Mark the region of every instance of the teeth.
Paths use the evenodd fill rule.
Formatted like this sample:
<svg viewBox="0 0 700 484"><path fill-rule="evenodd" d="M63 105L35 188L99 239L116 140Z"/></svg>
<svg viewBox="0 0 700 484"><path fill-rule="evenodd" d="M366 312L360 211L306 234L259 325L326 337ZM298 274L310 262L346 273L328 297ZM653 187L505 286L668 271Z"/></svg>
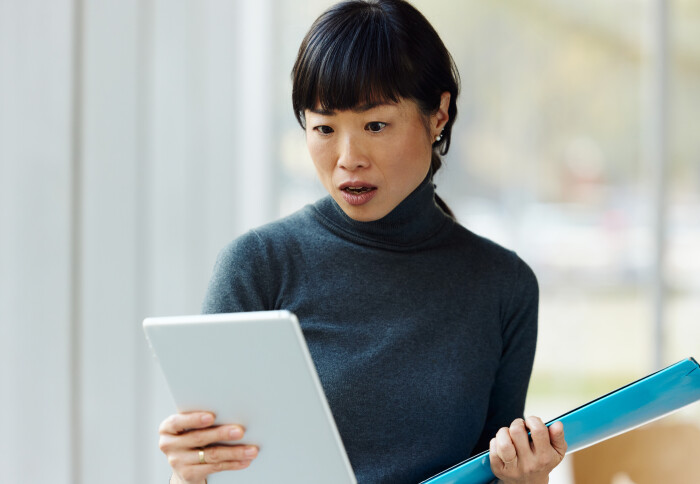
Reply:
<svg viewBox="0 0 700 484"><path fill-rule="evenodd" d="M347 187L345 190L356 193L363 193L371 190L371 188L365 187Z"/></svg>

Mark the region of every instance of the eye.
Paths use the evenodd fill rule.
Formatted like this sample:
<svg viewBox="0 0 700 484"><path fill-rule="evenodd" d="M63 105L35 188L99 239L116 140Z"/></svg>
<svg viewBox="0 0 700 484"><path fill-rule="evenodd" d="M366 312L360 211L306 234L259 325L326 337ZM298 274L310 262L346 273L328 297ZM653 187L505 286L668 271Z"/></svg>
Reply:
<svg viewBox="0 0 700 484"><path fill-rule="evenodd" d="M325 125L321 125L313 128L314 130L318 132L322 135L328 135L332 133L333 133L333 129L329 126Z"/></svg>
<svg viewBox="0 0 700 484"><path fill-rule="evenodd" d="M365 129L371 132L376 133L383 131L383 130L387 125L387 123L375 121L376 122L371 122L366 125Z"/></svg>

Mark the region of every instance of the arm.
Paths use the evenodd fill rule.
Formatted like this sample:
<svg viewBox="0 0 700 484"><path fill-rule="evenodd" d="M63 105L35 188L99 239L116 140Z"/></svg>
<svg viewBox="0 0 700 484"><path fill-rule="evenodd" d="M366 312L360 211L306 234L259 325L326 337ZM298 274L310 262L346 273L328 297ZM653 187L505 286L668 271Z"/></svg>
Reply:
<svg viewBox="0 0 700 484"><path fill-rule="evenodd" d="M559 423L547 428L538 417L518 418L522 414L534 357L537 331L538 282L530 269L520 260L519 272L512 287L512 294L505 315L503 327L504 340L503 355L490 400L489 416L480 440L489 439L490 465L500 484L548 484L550 471L561 462L566 451L563 426ZM510 422L510 427L504 427Z"/></svg>
<svg viewBox="0 0 700 484"><path fill-rule="evenodd" d="M509 276L504 278L502 300L504 300L500 321L503 344L499 366L491 389L487 417L479 439L474 449L474 454L488 449L490 441L501 427L508 425L515 419L523 416L526 395L533 364L536 345L539 291L536 277L530 268L521 260L517 258L515 269Z"/></svg>

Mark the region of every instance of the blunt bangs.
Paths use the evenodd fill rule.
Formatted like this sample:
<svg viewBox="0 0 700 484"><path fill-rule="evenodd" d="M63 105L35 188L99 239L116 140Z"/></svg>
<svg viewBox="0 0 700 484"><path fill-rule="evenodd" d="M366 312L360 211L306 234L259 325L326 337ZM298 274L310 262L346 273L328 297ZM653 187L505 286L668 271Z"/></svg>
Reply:
<svg viewBox="0 0 700 484"><path fill-rule="evenodd" d="M318 18L300 47L298 58L293 70L293 106L298 123L305 128L305 110L320 108L325 111L346 110L362 106L383 103L399 102L401 98L412 98L418 87L414 84L416 78L412 62L404 57L406 49L399 45L400 37L391 31L391 26L382 9L375 4L348 2L331 8Z"/></svg>

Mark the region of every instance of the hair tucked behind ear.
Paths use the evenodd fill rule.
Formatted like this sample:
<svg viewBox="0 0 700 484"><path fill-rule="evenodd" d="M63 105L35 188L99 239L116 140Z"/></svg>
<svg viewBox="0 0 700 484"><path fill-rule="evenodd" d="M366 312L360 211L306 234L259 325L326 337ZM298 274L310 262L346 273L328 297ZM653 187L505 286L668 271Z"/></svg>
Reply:
<svg viewBox="0 0 700 484"><path fill-rule="evenodd" d="M449 92L451 96L448 112L449 118L443 130L440 140L433 143L431 174L435 174L442 165L441 155L447 154L451 141L452 127L457 115L457 99L459 92L459 75L452 58L436 31L421 13L404 0L348 0L332 6L316 20L303 40L292 73L293 87L292 98L294 113L300 125L305 128L305 110L315 108L319 102L324 110L347 110L364 103L383 102L397 102L402 98L415 100L424 116L428 117L439 110L442 93ZM444 202L436 195L436 202L449 216L454 215Z"/></svg>

